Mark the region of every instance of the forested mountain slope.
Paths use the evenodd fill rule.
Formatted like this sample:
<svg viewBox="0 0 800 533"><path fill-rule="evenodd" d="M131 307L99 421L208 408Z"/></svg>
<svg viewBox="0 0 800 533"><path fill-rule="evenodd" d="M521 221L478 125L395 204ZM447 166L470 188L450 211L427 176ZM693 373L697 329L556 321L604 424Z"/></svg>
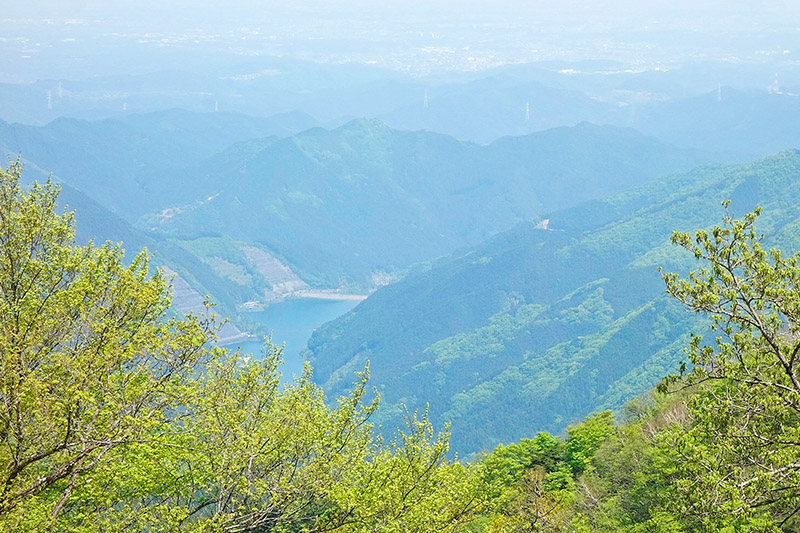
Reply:
<svg viewBox="0 0 800 533"><path fill-rule="evenodd" d="M308 344L316 378L330 391L342 391L367 361L384 400L383 424L394 428L405 409L423 409L427 403L435 422L452 421L454 450L472 452L513 441L542 429L556 432L597 409L616 406L649 387L676 365L695 320L667 298L656 266L681 270L684 262L668 241L673 229L693 230L711 226L721 217L720 201L731 198L733 214L740 215L758 204L765 207L761 227L788 253L800 246L800 190L800 152L791 150L745 166L706 167L681 175L662 178L645 187L550 214L547 223L525 222L479 246L456 254L375 293L347 315L319 329Z"/></svg>
<svg viewBox="0 0 800 533"><path fill-rule="evenodd" d="M257 242L281 256L308 281L334 287L343 280L367 288L376 273L397 271L415 262L439 257L461 246L472 245L527 218L649 181L664 173L688 168L706 157L697 152L676 149L628 129L582 124L573 128L559 128L522 137L501 139L485 147L424 131L412 132L395 131L377 120L358 120L332 131L316 129L257 148L219 172L204 169L199 175L199 182L219 185L206 200L182 206L168 217L155 213L140 220L141 227L182 240L210 237Z"/></svg>

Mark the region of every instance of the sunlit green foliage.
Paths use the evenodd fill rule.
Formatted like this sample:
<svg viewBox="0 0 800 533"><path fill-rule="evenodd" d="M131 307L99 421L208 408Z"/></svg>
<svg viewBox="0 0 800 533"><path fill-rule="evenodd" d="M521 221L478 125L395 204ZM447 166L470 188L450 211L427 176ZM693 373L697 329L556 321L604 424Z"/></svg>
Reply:
<svg viewBox="0 0 800 533"><path fill-rule="evenodd" d="M159 426L175 418L176 392L190 379L210 337L209 325L192 318L177 320L166 317L169 304L166 279L149 271L147 254L138 254L128 267L123 265L121 248L108 244L98 247L73 245L72 215L54 212L58 189L51 183L36 185L27 193L19 186L20 163L11 163L6 171L0 171L0 513L6 524L46 524L57 517L73 493L79 490L89 472L110 460L117 448L148 439Z"/></svg>
<svg viewBox="0 0 800 533"><path fill-rule="evenodd" d="M472 523L474 529L490 532L565 531L569 528L580 502L584 471L591 470L595 455L603 443L615 437L616 433L613 416L610 412L603 412L569 428L566 440L541 432L533 439L523 439L518 443L499 447L482 459L488 512L483 518Z"/></svg>
<svg viewBox="0 0 800 533"><path fill-rule="evenodd" d="M778 249L764 249L763 238L753 227L761 208L739 220L726 215L723 225L693 235L676 232L672 241L692 252L704 265L683 280L674 274L665 274L668 292L695 311L710 314L714 321L711 328L715 337L712 342L695 335L688 352L693 368L687 381L700 387L690 404L692 420L685 428L676 428L665 436L680 475L679 487L685 495L684 509L706 527L757 528L762 531L795 531L799 524L797 514L800 509L800 401L800 278L799 255L786 256Z"/></svg>
<svg viewBox="0 0 800 533"><path fill-rule="evenodd" d="M367 372L360 374L353 388L331 407L318 387L312 383L310 367L290 384L280 385L281 350L267 342L262 359L209 348L214 323L193 317L170 317L168 281L158 272L150 272L145 251L125 267L120 246L75 246L71 215L54 212L58 189L51 182L24 190L19 183L21 165L13 162L0 176L0 532L55 531L94 532L133 531L226 531L345 531L349 532L454 530L470 519L482 503L478 469L447 461L448 434L435 434L426 415L409 417L407 429L387 444L375 436L370 420L379 400L366 401Z"/></svg>

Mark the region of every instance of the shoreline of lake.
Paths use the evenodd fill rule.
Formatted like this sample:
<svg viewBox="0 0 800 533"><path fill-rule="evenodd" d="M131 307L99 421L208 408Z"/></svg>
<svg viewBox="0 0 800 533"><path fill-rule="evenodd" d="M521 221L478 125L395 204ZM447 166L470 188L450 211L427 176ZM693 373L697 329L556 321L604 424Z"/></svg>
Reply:
<svg viewBox="0 0 800 533"><path fill-rule="evenodd" d="M281 369L287 380L294 374L299 375L302 371L304 360L302 353L305 349L308 341L315 330L324 324L349 312L365 298L315 298L308 296L296 298L288 298L280 302L271 304L260 310L247 311L248 318L265 326L267 330L272 332L272 342L278 346L286 344L283 354L284 364ZM256 355L261 353L262 342L259 334L226 343L228 349L238 349L243 353L252 353Z"/></svg>

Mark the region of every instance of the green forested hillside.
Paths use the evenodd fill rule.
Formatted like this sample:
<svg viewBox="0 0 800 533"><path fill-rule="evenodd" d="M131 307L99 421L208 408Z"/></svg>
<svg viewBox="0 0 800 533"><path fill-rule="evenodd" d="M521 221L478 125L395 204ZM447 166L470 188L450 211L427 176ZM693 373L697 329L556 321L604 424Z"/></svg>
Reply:
<svg viewBox="0 0 800 533"><path fill-rule="evenodd" d="M318 330L308 344L317 379L328 391L338 391L366 361L370 361L373 379L384 397L383 424L392 428L405 410L429 406L433 421L452 421L454 450L472 452L519 439L537 429L557 431L599 408L615 408L654 383L676 365L696 320L667 299L656 266L683 271L687 261L668 241L673 230L707 228L721 217L720 201L731 198L733 214L743 214L757 204L764 206L761 226L772 242L791 252L800 245L798 188L800 177L800 152L791 150L749 165L701 168L686 174L663 178L647 186L549 215L547 225L529 221L474 248L458 253L375 293L350 313Z"/></svg>
<svg viewBox="0 0 800 533"><path fill-rule="evenodd" d="M621 413L626 424L615 424L613 413L606 410L568 428L564 440L545 433L494 449L481 460L488 498L487 509L469 527L472 532L575 532L616 531L658 533L701 532L712 533L749 532L780 533L798 531L800 506L798 455L798 352L798 311L800 307L800 255L770 246L761 232L760 207L736 220L729 210L730 204L725 202L726 213L719 225L695 232L675 232L670 240L695 259L689 274L663 273L668 294L709 321L710 328L693 337L685 349L686 360L651 393L627 403Z"/></svg>

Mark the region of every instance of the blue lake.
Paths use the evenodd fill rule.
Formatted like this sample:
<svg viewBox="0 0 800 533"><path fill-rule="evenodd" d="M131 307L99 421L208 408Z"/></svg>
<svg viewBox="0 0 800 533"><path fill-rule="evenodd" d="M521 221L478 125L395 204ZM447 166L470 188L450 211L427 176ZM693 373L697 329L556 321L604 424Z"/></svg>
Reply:
<svg viewBox="0 0 800 533"><path fill-rule="evenodd" d="M283 373L283 379L291 379L292 374L299 374L302 370L304 360L301 355L314 330L327 322L339 317L355 307L360 301L341 301L314 299L292 299L273 304L262 311L247 313L247 317L262 324L274 333L272 339L275 344L280 345L285 342ZM262 342L245 342L227 346L230 350L239 346L244 353L260 354Z"/></svg>

